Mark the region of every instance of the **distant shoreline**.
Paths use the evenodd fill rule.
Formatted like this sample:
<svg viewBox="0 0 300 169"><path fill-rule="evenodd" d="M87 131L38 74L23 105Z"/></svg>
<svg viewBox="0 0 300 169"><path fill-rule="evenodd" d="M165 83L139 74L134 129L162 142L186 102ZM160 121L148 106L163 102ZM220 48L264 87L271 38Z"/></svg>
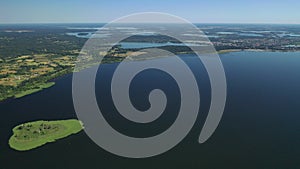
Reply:
<svg viewBox="0 0 300 169"><path fill-rule="evenodd" d="M52 87L55 85L55 82L51 81L53 80L60 77L70 73L79 72L75 70L71 71L67 71L59 76L55 77L47 82L43 82L36 86L39 88L33 89L25 90L10 97L0 100L0 103L11 100L22 98L29 95L39 92ZM219 55L225 54L237 52L276 52L300 52L300 51L296 50L277 50L259 49L223 49L225 50L220 50L216 51ZM107 62L109 63L102 63L105 64L111 64L111 62ZM178 53L181 54L190 54L188 53ZM83 69L87 68L88 67L84 67ZM116 62L118 62L117 60ZM91 64L90 66L92 66Z"/></svg>
<svg viewBox="0 0 300 169"><path fill-rule="evenodd" d="M300 52L300 50L279 50L263 49L226 49L222 50L218 50L217 53L220 54L230 53L237 52L244 52L242 51L247 52L283 52L281 53L288 52Z"/></svg>

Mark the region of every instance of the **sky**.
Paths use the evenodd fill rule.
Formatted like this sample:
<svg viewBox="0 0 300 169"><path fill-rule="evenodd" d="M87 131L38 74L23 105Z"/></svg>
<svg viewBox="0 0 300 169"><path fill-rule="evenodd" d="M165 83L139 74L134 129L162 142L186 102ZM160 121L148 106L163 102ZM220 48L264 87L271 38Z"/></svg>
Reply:
<svg viewBox="0 0 300 169"><path fill-rule="evenodd" d="M120 17L139 12L162 12L167 13L181 17L193 23L260 23L295 24L300 24L300 0L204 0L118 0L0 0L0 23L86 23L107 23Z"/></svg>

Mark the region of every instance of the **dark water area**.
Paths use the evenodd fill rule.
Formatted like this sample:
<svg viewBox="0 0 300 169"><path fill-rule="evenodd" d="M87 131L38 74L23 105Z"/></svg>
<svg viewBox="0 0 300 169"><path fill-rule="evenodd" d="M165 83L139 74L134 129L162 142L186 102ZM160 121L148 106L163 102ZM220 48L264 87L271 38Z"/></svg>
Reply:
<svg viewBox="0 0 300 169"><path fill-rule="evenodd" d="M72 100L72 74L66 75L55 80L56 85L50 88L23 98L5 101L0 103L0 111L2 115L0 119L0 168L7 169L27 168L38 169L92 169L96 168L103 169L155 169L159 168L184 169L204 168L231 169L238 168L248 169L258 168L265 169L300 168L300 52L237 52L224 54L220 56L223 63L226 75L228 88L227 100L224 114L219 126L211 138L203 144L198 144L198 138L209 108L210 98L210 88L209 79L204 67L196 57L189 55L182 56L183 60L188 64L196 77L201 95L201 104L197 121L192 130L184 140L170 151L154 157L143 159L131 159L117 156L109 153L97 146L84 132L65 138L30 151L20 152L10 149L8 145L8 139L12 135L11 130L14 126L24 122L38 120L51 120L76 118ZM104 114L106 119L119 132L138 137L148 137L162 132L174 122L180 101L178 87L172 78L163 72L155 70L150 70L138 75L133 81L130 90L133 104L137 109L144 110L150 107L147 101L149 91L155 87L164 90L168 98L167 108L162 116L156 121L144 126L132 124L120 116L115 109L109 96L110 90L109 86L113 72L118 64L101 65L96 81L96 90L97 98L105 101L98 102L100 108L110 113ZM162 62L168 62L166 57ZM89 72L89 69L83 71Z"/></svg>

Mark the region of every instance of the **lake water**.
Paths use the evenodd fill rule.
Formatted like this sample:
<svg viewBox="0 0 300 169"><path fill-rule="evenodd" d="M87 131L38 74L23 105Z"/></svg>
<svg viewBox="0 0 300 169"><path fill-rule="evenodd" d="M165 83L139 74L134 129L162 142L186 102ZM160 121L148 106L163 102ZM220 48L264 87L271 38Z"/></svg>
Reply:
<svg viewBox="0 0 300 169"><path fill-rule="evenodd" d="M171 43L173 42L159 43L143 42L121 42L118 44L120 44L122 48L127 49L131 49L148 48L158 47L169 46L199 46L199 44L187 43Z"/></svg>
<svg viewBox="0 0 300 169"><path fill-rule="evenodd" d="M183 55L182 59L187 63L195 74L201 94L201 106L198 119L191 132L181 143L171 150L161 155L145 159L129 159L110 154L99 147L83 132L27 152L18 152L10 149L7 143L11 134L11 129L16 125L24 122L38 120L50 120L76 118L73 106L71 89L72 75L66 75L55 80L56 86L20 99L10 100L0 103L0 111L2 115L0 122L0 168L7 169L23 168L64 169L91 169L95 168L112 169L148 169L159 168L182 169L202 168L207 169L212 168L229 169L236 168L251 169L255 168L267 169L300 168L300 162L300 65L300 52L237 52L224 54L220 56L222 60L226 74L228 87L228 96L224 115L218 128L212 137L205 144L198 144L197 140L209 107L210 97L210 88L208 76L201 62L194 55ZM134 126L119 116L108 97L98 105L111 113L105 115L118 131L141 137L159 133L171 125L176 117L176 110L178 109L179 95L177 87L169 76L159 71L150 70L141 75L136 77L132 84L132 100L139 109L145 109L150 105L146 105L147 91L155 87L163 89L166 93L169 100L166 113L159 122L143 126ZM107 64L100 67L101 73L97 76L96 83L97 87L96 92L98 97L105 97L109 92L109 86L112 73L118 64ZM162 63L167 62L169 58L162 58ZM83 71L89 72L89 69Z"/></svg>

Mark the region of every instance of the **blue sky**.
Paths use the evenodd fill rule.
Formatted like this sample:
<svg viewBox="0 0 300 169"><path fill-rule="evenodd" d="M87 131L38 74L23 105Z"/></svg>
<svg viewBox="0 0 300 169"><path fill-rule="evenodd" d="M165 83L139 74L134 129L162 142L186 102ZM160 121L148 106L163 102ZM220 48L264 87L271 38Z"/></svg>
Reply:
<svg viewBox="0 0 300 169"><path fill-rule="evenodd" d="M0 23L87 23L95 23L99 22L104 23L132 13L141 12L163 12L168 13L182 17L194 23L272 23L295 24L300 24L300 0L208 0L204 1L200 0L0 0Z"/></svg>

